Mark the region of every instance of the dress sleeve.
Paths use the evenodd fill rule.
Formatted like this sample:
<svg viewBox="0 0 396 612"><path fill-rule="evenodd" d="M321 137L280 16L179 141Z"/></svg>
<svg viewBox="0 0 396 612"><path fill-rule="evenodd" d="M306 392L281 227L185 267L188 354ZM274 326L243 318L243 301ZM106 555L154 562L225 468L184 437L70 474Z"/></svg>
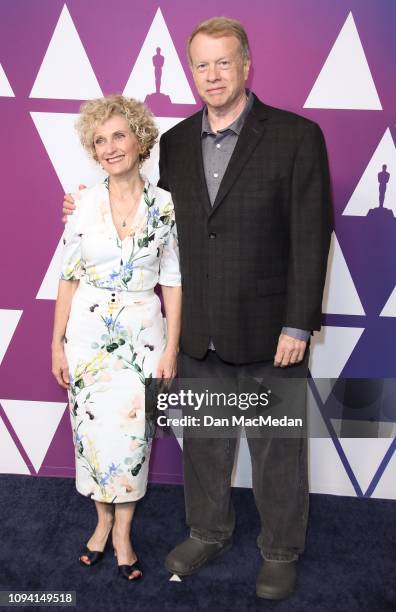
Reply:
<svg viewBox="0 0 396 612"><path fill-rule="evenodd" d="M161 256L160 263L159 284L166 286L181 286L181 279L179 259L179 252L177 232L176 224L174 218L174 212L170 222L170 229Z"/></svg>
<svg viewBox="0 0 396 612"><path fill-rule="evenodd" d="M81 229L79 226L79 212L77 207L71 216L69 214L62 239L63 241L63 250L60 280L79 280L84 275L85 271L84 263L81 256L81 242L82 236Z"/></svg>

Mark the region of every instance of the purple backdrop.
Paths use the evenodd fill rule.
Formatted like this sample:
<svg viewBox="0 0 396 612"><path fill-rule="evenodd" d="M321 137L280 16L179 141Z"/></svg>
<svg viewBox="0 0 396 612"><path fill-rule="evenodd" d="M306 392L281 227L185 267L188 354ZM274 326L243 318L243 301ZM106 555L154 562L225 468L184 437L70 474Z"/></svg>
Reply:
<svg viewBox="0 0 396 612"><path fill-rule="evenodd" d="M253 69L249 84L262 101L300 113L318 122L324 131L328 146L333 180L336 233L366 315L326 315L325 322L329 325L366 328L343 371L344 376L396 376L394 349L396 337L396 318L378 316L395 286L395 224L369 224L365 216L341 216L384 132L389 127L395 140L396 90L392 71L396 50L395 22L396 4L393 0L356 0L352 2L327 0L252 0L245 2L230 0L187 3L183 0L144 1L114 0L111 10L106 0L67 0L67 5L103 92L107 93L123 91L158 7L160 7L191 87L195 92L185 56L185 40L196 22L217 14L237 18L246 25L252 47ZM0 98L0 121L3 147L0 153L2 182L0 252L2 283L0 309L23 309L23 315L0 368L0 398L64 402L65 396L50 375L50 341L54 302L35 299L62 232L60 213L63 190L30 116L30 112L77 112L81 101L33 99L29 96L63 6L63 0L18 1L2 0L0 7L0 60L16 96ZM350 11L353 15L376 86L383 110L303 109L304 103ZM72 475L74 463L69 418L65 412L38 475ZM175 439L158 441L153 452L150 475L155 481L181 482L181 452ZM175 104L163 110L163 116L187 117L200 106ZM0 405L0 414L33 475L36 471Z"/></svg>

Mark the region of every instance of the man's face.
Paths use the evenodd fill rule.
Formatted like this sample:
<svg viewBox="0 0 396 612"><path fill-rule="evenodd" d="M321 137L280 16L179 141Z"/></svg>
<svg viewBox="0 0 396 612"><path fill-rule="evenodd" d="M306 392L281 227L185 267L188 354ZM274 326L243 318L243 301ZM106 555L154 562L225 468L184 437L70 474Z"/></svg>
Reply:
<svg viewBox="0 0 396 612"><path fill-rule="evenodd" d="M218 37L213 37L200 32L193 39L190 46L191 68L196 87L200 96L209 108L226 110L232 107L233 103L243 94L245 87L245 82L248 76L250 61L243 61L241 53L239 40L233 35L226 35Z"/></svg>

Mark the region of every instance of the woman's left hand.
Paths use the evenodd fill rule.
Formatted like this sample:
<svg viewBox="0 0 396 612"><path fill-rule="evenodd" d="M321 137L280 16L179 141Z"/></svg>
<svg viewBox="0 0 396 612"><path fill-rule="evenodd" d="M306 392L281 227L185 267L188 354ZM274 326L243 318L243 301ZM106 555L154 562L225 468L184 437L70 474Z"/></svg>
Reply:
<svg viewBox="0 0 396 612"><path fill-rule="evenodd" d="M162 378L170 381L176 376L177 370L177 351L171 350L165 350L161 357L158 365L156 377L160 379Z"/></svg>

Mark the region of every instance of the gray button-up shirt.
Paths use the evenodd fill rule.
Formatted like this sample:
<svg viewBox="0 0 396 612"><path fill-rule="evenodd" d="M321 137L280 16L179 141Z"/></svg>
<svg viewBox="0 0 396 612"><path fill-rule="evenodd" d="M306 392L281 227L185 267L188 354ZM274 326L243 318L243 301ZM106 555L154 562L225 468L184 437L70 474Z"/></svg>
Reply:
<svg viewBox="0 0 396 612"><path fill-rule="evenodd" d="M218 190L235 147L246 117L253 105L253 94L249 92L246 104L242 112L234 121L231 125L217 132L213 131L210 126L206 106L203 113L201 135L202 141L202 149L204 169L209 196L212 205L214 203Z"/></svg>
<svg viewBox="0 0 396 612"><path fill-rule="evenodd" d="M247 102L241 114L227 127L216 132L211 129L209 122L207 108L203 110L201 135L203 162L208 192L211 204L213 205L220 185L235 147L247 115L250 111L253 105L254 98L251 92L247 90ZM288 327L282 327L282 333L297 339L307 341L310 335L309 331ZM215 350L211 340L209 348Z"/></svg>

